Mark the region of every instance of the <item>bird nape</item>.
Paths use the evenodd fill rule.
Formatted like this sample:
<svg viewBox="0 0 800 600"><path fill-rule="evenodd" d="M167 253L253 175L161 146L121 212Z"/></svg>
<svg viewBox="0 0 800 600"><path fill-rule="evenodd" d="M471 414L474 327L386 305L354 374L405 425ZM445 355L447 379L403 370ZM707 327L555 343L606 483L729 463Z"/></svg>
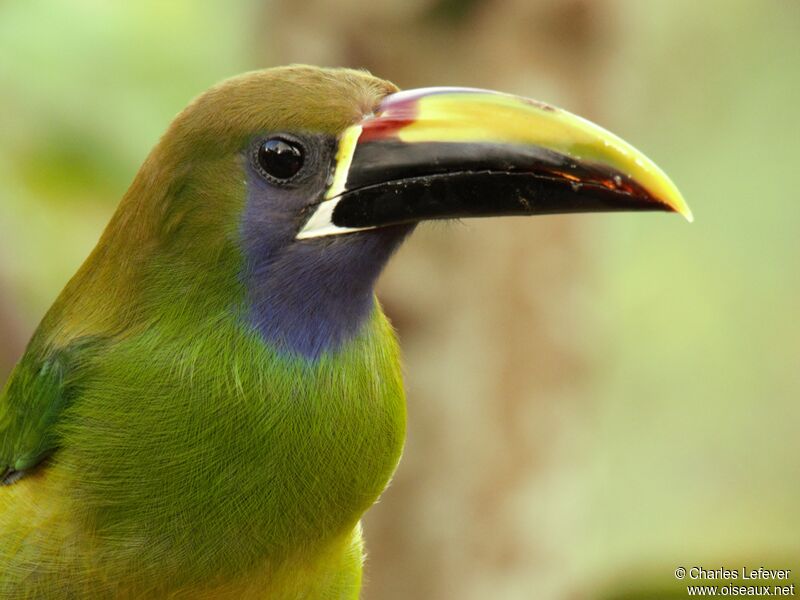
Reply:
<svg viewBox="0 0 800 600"><path fill-rule="evenodd" d="M385 488L399 460L405 435L405 403L395 335L374 296L374 283L391 255L420 221L481 216L639 210L676 211L690 219L689 208L667 176L632 146L594 124L542 103L478 89L434 88L404 92L362 71L294 66L247 73L209 89L179 114L143 164L92 254L46 314L0 399L0 598L358 598L363 550L358 521Z"/></svg>

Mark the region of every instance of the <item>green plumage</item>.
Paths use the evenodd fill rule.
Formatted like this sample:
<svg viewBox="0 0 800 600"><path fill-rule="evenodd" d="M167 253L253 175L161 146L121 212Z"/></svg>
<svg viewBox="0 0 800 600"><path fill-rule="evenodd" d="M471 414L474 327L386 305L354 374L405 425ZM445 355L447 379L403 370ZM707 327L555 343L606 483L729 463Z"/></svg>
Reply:
<svg viewBox="0 0 800 600"><path fill-rule="evenodd" d="M363 73L299 67L252 73L211 90L180 115L143 166L95 251L49 312L0 398L0 469L26 470L49 456L48 461L14 484L0 488L0 598L356 598L360 581L361 551L357 522L385 487L399 460L404 437L405 411L398 353L393 331L378 306L356 336L342 347L314 361L274 350L247 323L239 224L246 196L239 151L253 130L303 130L336 134L394 88Z"/></svg>

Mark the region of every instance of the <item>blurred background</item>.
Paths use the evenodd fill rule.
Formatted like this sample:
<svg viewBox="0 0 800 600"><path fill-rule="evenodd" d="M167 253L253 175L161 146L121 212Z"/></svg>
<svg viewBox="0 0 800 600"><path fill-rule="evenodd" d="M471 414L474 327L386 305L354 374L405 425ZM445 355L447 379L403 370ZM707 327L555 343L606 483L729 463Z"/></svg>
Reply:
<svg viewBox="0 0 800 600"><path fill-rule="evenodd" d="M673 575L676 566L785 568L800 572L800 323L799 312L800 200L795 179L800 161L800 4L794 0L408 0L202 1L7 0L0 2L0 385L44 312L93 246L141 162L174 115L192 98L218 80L251 69L294 62L363 67L404 87L462 85L495 88L555 103L608 127L643 150L674 178L696 213L693 226L672 215L638 214L488 220L422 227L393 262L381 282L380 294L400 333L405 354L410 421L406 454L392 486L365 521L369 553L365 599L617 599L686 597Z"/></svg>

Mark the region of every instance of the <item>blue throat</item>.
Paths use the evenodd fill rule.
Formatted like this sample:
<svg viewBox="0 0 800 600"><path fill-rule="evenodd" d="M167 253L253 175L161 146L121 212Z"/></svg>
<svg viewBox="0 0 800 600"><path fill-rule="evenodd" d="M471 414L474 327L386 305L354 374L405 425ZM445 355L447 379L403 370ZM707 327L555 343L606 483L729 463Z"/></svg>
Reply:
<svg viewBox="0 0 800 600"><path fill-rule="evenodd" d="M379 275L392 254L413 229L413 225L399 226L300 241L294 239L299 226L296 208L289 210L273 197L268 204L262 201L258 182L253 182L243 216L241 238L245 259L243 277L247 292L249 321L268 343L279 350L314 360L327 352L334 351L358 334L374 309L374 286Z"/></svg>
<svg viewBox="0 0 800 600"><path fill-rule="evenodd" d="M266 248L250 257L250 267L247 274L247 285L250 307L249 316L252 324L268 342L280 349L314 360L327 351L334 351L357 334L372 312L374 305L374 286L381 271L403 236L371 232L346 235L330 244L312 240L297 243L278 251Z"/></svg>

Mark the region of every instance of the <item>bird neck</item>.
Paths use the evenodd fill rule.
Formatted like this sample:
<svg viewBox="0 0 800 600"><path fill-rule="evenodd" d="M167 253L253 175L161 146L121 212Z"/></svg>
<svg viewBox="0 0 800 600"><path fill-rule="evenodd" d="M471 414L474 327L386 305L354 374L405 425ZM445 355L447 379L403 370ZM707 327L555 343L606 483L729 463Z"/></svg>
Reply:
<svg viewBox="0 0 800 600"><path fill-rule="evenodd" d="M292 242L280 249L259 243L247 250L248 264L245 276L248 296L250 321L272 347L314 360L327 352L334 352L360 332L375 307L374 289L377 278L391 255L410 231L407 226L303 243Z"/></svg>

